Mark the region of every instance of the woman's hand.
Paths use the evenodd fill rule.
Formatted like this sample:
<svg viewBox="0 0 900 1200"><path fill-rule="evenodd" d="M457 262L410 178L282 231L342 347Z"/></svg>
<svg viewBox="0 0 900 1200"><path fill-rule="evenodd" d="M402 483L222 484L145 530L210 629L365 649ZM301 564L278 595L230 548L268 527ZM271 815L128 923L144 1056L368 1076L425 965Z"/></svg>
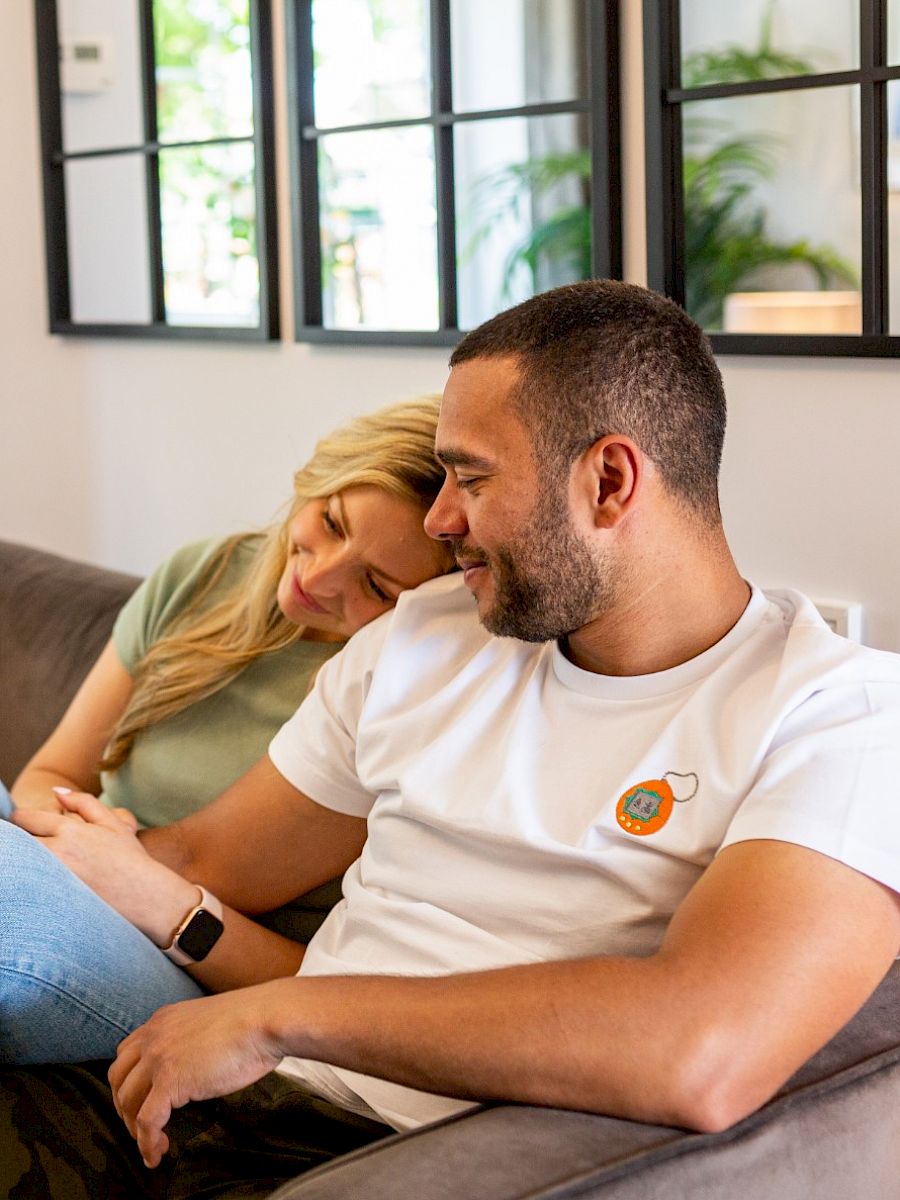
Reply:
<svg viewBox="0 0 900 1200"><path fill-rule="evenodd" d="M58 789L56 793L62 811L55 813L34 809L16 809L12 821L42 841L51 852L102 899L160 946L167 945L179 913L187 912L197 896L197 888L149 856L136 836L137 824L132 815L108 809L95 796Z"/></svg>
<svg viewBox="0 0 900 1200"><path fill-rule="evenodd" d="M283 1055L264 1031L260 1015L265 1000L259 987L164 1007L120 1043L109 1077L117 1110L137 1144L147 1167L156 1167L170 1144L164 1131L173 1110L189 1103L223 1096L255 1082L278 1065Z"/></svg>

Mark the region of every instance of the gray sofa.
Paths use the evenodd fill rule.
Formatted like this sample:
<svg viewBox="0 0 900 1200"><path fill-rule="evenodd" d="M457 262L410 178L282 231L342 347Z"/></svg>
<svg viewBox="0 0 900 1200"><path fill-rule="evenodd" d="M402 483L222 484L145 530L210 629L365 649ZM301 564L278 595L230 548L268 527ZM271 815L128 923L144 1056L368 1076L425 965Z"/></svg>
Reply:
<svg viewBox="0 0 900 1200"><path fill-rule="evenodd" d="M82 680L109 637L117 611L140 582L137 577L101 569L24 546L0 541L0 778L9 785L31 755L54 728Z"/></svg>
<svg viewBox="0 0 900 1200"><path fill-rule="evenodd" d="M411 1133L393 1136L303 1176L274 1193L281 1200L651 1200L786 1200L900 1200L900 969L896 965L862 1012L760 1111L722 1134L705 1135L600 1116L515 1105L486 1106ZM116 611L138 580L0 541L0 778L10 781L56 721L107 637Z"/></svg>

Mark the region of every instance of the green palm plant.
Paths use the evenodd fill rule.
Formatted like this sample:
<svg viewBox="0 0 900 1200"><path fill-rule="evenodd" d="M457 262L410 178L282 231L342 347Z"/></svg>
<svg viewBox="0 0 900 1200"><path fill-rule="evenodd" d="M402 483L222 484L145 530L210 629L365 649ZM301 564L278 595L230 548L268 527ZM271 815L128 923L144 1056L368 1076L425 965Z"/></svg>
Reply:
<svg viewBox="0 0 900 1200"><path fill-rule="evenodd" d="M811 271L820 290L839 284L856 286L856 275L851 265L829 246L815 246L805 239L784 241L773 238L767 231L767 213L752 197L757 185L774 174L778 150L772 138L758 135L719 139L710 149L684 153L683 168L684 191L683 212L685 259L686 310L705 330L721 329L726 296L752 285L764 268L800 265Z"/></svg>
<svg viewBox="0 0 900 1200"><path fill-rule="evenodd" d="M522 217L526 202L547 197L559 185L578 181L579 202L556 208L546 219L536 222L528 233L507 255L501 282L501 296L506 300L511 294L515 279L524 270L529 271L533 289L537 290L541 267L548 265L568 278L588 278L591 274L591 216L589 202L590 156L586 149L554 153L505 166L484 176L474 184L469 200L470 221L476 226L462 251L465 259L471 258L499 224L511 216L517 220Z"/></svg>

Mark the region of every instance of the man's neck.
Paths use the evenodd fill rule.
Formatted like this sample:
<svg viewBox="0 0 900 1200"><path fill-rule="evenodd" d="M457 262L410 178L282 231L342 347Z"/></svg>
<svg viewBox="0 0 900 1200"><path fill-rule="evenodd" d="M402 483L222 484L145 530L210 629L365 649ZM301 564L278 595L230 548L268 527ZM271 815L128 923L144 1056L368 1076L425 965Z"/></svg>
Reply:
<svg viewBox="0 0 900 1200"><path fill-rule="evenodd" d="M632 580L625 593L605 612L566 638L562 650L577 667L595 673L616 676L633 676L651 674L676 667L709 649L724 637L740 619L750 599L750 588L740 575L726 548L723 552L690 564L684 563L650 573L648 578Z"/></svg>

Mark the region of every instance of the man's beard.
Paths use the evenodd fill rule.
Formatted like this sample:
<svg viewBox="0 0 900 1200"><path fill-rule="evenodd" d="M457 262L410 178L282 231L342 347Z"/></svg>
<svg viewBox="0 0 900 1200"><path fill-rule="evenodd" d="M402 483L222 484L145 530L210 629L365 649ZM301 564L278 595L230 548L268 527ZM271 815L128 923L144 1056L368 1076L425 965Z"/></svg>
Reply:
<svg viewBox="0 0 900 1200"><path fill-rule="evenodd" d="M535 643L556 640L584 626L610 604L617 590L609 572L602 571L584 539L573 530L562 491L558 495L540 497L528 523L515 539L501 545L489 554L477 547L467 547L463 539L453 540L452 545L457 557L471 563L484 563L491 574L494 590L493 602L487 610L479 614L482 624L493 634Z"/></svg>

